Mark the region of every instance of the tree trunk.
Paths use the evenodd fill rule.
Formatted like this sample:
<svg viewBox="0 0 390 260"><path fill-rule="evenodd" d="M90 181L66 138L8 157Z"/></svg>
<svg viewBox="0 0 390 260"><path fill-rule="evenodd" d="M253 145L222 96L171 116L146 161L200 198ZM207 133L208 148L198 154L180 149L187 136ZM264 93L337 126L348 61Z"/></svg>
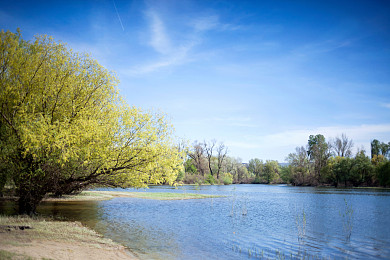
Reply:
<svg viewBox="0 0 390 260"><path fill-rule="evenodd" d="M26 214L32 216L32 215L36 215L36 211L37 207L41 201L43 199L44 195L39 194L32 195L31 193L29 194L20 194L18 202L19 210L18 209L19 214Z"/></svg>
<svg viewBox="0 0 390 260"><path fill-rule="evenodd" d="M48 183L44 176L40 176L36 173L35 176L30 176L34 174L22 174L16 183L17 187L17 195L19 198L18 202L19 210L19 214L35 215L37 207L49 190L52 185ZM47 182L45 185L45 181Z"/></svg>

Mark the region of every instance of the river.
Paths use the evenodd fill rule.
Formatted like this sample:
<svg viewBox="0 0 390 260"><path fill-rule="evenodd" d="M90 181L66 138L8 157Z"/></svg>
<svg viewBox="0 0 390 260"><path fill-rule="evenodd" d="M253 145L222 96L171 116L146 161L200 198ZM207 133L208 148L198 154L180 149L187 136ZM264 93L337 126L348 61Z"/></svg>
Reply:
<svg viewBox="0 0 390 260"><path fill-rule="evenodd" d="M160 186L150 187L146 192L181 192L220 195L225 197L204 199L164 201L129 198L115 198L111 200L92 202L45 202L38 209L41 214L54 216L58 218L79 221L108 237L128 247L141 259L319 259L390 259L390 190L370 189L348 189L301 187L295 187L284 185L230 185L228 186L181 186L176 189L168 186Z"/></svg>

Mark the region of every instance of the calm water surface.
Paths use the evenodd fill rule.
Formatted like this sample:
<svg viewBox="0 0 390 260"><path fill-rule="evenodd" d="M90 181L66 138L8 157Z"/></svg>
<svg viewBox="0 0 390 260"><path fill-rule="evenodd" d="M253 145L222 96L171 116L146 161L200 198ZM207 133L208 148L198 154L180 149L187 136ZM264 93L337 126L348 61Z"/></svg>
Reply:
<svg viewBox="0 0 390 260"><path fill-rule="evenodd" d="M146 192L168 192L213 194L227 196L221 198L190 200L162 201L130 198L116 198L108 201L92 202L52 202L42 204L38 210L41 214L79 221L112 239L128 247L142 259L301 259L306 258L347 259L390 259L390 190L316 188L263 185L231 185L229 186L184 186L177 189L165 186L152 187ZM10 206L3 205L2 209L10 211ZM352 214L347 213L352 209Z"/></svg>

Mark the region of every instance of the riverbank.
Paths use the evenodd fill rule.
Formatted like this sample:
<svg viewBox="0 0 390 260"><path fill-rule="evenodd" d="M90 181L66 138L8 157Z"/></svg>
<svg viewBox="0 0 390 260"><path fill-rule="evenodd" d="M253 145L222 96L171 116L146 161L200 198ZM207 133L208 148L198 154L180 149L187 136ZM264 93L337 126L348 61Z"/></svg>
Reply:
<svg viewBox="0 0 390 260"><path fill-rule="evenodd" d="M79 222L54 221L46 218L40 217L31 218L26 216L0 216L0 259L78 259L82 260L87 259L137 259L135 255L122 246L85 227ZM128 197L145 199L168 200L176 200L199 199L210 198L219 196L189 193L171 193L159 192L153 193L139 192L97 191L84 191L76 195L66 195L59 198L47 196L43 201L87 201L108 200L117 197ZM15 200L18 198L10 197L2 200Z"/></svg>
<svg viewBox="0 0 390 260"><path fill-rule="evenodd" d="M41 217L36 218L32 218L25 216L0 216L0 259L53 259L57 260L68 259L80 259L78 260L88 259L92 260L99 259L137 259L134 255L123 246L116 243L111 240L106 238L92 230L85 227L79 222L52 221Z"/></svg>

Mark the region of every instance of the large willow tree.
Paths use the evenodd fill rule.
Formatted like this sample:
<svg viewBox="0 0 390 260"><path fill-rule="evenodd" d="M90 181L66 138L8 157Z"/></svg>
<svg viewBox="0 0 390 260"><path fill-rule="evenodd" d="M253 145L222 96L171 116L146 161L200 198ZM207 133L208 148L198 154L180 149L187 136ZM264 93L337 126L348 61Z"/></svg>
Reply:
<svg viewBox="0 0 390 260"><path fill-rule="evenodd" d="M19 200L19 213L33 213L41 200L49 193L59 195L72 193L95 185L117 187L143 187L148 184L173 183L181 164L179 151L172 145L172 128L161 115L143 111L128 105L121 99L116 88L118 81L114 74L105 69L87 55L75 53L63 44L55 42L52 38L45 36L36 36L32 42L23 40L19 31L15 33L1 31L0 44L0 158L2 173L6 171L13 181Z"/></svg>

